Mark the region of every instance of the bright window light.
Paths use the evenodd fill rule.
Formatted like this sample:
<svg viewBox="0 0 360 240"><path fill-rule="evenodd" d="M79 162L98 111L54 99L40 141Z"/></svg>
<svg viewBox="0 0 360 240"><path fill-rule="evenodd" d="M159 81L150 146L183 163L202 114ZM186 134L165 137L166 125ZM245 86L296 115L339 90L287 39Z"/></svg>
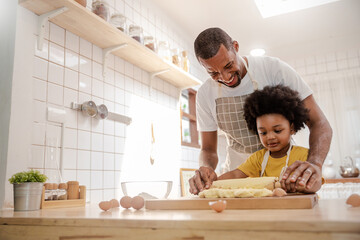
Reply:
<svg viewBox="0 0 360 240"><path fill-rule="evenodd" d="M264 49L258 48L259 49L254 49L250 51L250 54L253 56L261 56L265 54L265 50Z"/></svg>
<svg viewBox="0 0 360 240"><path fill-rule="evenodd" d="M254 0L263 18L266 18L283 14L296 11L313 7L333 2L340 0Z"/></svg>

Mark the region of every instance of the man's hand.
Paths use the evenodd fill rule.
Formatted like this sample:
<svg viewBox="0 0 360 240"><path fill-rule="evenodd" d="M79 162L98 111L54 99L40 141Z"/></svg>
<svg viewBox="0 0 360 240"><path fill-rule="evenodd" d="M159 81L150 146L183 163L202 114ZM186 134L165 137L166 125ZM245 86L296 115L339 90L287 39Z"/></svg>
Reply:
<svg viewBox="0 0 360 240"><path fill-rule="evenodd" d="M190 193L195 194L197 194L205 189L211 188L210 187L213 181L217 180L217 176L214 170L210 167L206 167L202 166L197 170L195 171L195 175L191 178L189 180L190 190L189 188Z"/></svg>
<svg viewBox="0 0 360 240"><path fill-rule="evenodd" d="M300 192L313 193L317 191L321 188L322 182L322 175L321 168L318 166L309 162L297 161L290 166L288 166L281 180L280 181L282 188L289 192L296 192L296 191Z"/></svg>

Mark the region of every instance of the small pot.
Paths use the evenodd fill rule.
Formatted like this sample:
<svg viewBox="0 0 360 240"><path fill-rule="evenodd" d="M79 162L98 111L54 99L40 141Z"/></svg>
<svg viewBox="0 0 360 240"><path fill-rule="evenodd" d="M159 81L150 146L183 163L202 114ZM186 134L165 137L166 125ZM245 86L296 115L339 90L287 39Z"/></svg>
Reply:
<svg viewBox="0 0 360 240"><path fill-rule="evenodd" d="M14 184L13 183L14 195L14 210L17 211L29 211L38 210L40 209L42 192L43 187L43 183L35 182L24 182L26 183Z"/></svg>

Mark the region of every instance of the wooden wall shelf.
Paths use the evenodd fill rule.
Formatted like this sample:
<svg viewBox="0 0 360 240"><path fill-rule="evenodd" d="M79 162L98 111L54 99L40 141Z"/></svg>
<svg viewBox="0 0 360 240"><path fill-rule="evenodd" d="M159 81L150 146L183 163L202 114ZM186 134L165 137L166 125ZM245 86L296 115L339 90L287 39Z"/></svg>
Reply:
<svg viewBox="0 0 360 240"><path fill-rule="evenodd" d="M171 63L167 62L160 58L157 54L141 44L126 34L122 32L110 24L73 0L19 0L20 5L40 16L47 13L62 7L67 7L66 11L50 19L51 22L71 32L103 49L105 49L122 44L127 44L127 46L113 52L113 54L151 73L156 73L165 70L170 70L156 76L181 89L192 87L201 84L200 80Z"/></svg>

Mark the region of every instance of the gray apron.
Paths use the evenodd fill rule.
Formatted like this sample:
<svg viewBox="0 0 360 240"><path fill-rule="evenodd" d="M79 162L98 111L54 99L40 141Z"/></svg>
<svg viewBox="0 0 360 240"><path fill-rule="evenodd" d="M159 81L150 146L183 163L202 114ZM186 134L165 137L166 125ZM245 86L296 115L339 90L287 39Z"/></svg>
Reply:
<svg viewBox="0 0 360 240"><path fill-rule="evenodd" d="M219 89L218 98L215 100L216 104L216 112L218 125L219 129L223 131L226 137L228 146L227 147L227 154L225 164L222 169L226 172L236 168L248 158L248 156L254 152L263 148L258 136L250 131L249 131L243 115L244 114L243 107L246 99L250 94L232 97L221 97L221 86ZM243 62L251 80L253 85L254 91L258 89L258 84L252 76L244 59L239 56L241 61Z"/></svg>

